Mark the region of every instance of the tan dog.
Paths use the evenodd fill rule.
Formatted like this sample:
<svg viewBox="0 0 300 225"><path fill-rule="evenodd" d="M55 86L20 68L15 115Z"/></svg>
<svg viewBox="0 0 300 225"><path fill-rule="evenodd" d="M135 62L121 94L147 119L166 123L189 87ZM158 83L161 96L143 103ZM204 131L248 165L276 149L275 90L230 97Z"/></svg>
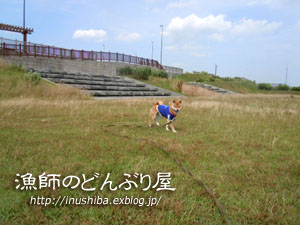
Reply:
<svg viewBox="0 0 300 225"><path fill-rule="evenodd" d="M158 126L160 125L158 121L162 116L166 118L167 118L166 130L169 131L169 126L171 127L172 131L176 133L173 122L174 122L175 118L181 109L182 105L182 101L180 100L173 100L171 106L164 105L162 101L157 102L154 106L152 106L150 110L150 114L149 127L151 127L154 120L155 119Z"/></svg>

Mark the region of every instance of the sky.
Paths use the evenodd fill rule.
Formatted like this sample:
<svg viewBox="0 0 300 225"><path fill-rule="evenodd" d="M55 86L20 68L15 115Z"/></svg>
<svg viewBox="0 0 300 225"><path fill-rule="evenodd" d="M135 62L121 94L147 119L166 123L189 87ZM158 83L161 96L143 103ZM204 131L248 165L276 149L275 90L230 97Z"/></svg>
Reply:
<svg viewBox="0 0 300 225"><path fill-rule="evenodd" d="M217 75L224 77L245 77L258 83L264 82L273 83L285 83L286 69L288 67L288 85L300 87L300 0L207 0L100 0L26 0L26 27L34 28L34 33L28 36L28 41L48 45L73 49L77 49L118 52L152 59L152 41L153 43L153 58L160 61L161 25L163 25L163 65L173 66L183 68L185 72L200 71L215 72L215 65L217 65ZM23 0L0 0L0 23L23 26ZM23 40L21 34L4 31L0 31L0 37Z"/></svg>

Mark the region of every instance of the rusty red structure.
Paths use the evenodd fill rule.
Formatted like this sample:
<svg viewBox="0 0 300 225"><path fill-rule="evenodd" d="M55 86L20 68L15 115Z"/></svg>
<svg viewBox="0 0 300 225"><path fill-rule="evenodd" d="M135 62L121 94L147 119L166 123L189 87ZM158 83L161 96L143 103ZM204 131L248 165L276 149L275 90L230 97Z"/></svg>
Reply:
<svg viewBox="0 0 300 225"><path fill-rule="evenodd" d="M162 65L156 60L119 53L107 52L101 51L99 52L95 51L91 51L68 49L51 46L27 42L26 44L20 41L0 38L0 54L3 56L18 56L20 57L25 56L42 57L55 58L75 60L88 60L104 62L119 62L131 64L136 65L150 66L162 70L164 69Z"/></svg>
<svg viewBox="0 0 300 225"><path fill-rule="evenodd" d="M23 41L26 42L27 42L27 34L31 34L34 30L31 28L26 28L18 26L10 25L2 23L0 23L0 30L9 31L13 32L22 33L23 35Z"/></svg>

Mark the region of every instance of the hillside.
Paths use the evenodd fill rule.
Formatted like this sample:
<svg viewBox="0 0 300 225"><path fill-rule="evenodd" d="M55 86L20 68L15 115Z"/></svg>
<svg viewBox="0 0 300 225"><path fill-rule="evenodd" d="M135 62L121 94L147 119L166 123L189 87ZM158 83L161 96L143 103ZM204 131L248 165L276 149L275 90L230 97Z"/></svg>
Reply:
<svg viewBox="0 0 300 225"><path fill-rule="evenodd" d="M147 82L153 85L156 85L172 91L180 92L180 86L185 82L198 82L208 84L225 89L236 92L244 94L283 94L300 95L300 91L295 91L289 90L291 91L275 90L262 90L258 88L258 84L253 81L243 79L239 77L232 78L230 77L221 77L206 73L205 71L200 73L193 74L189 73L185 73L181 75L177 76L172 79L168 79L157 77L151 76Z"/></svg>
<svg viewBox="0 0 300 225"><path fill-rule="evenodd" d="M16 67L10 67L2 65L0 70L0 221L4 224L179 224L224 224L224 220L210 196L170 156L175 158L209 187L225 209L232 224L297 224L299 220L299 185L300 157L299 146L300 135L299 131L300 121L299 113L300 105L299 96L279 95L255 95L190 97L183 99L183 107L175 122L177 134L171 133L160 127L150 129L147 124L149 109L158 99L102 100L94 100L75 89L49 83ZM93 191L81 191L81 185L75 188L59 186L53 191L53 187L34 190L24 190L16 189L20 176L30 173L36 178L43 173L48 174L61 174L61 180L70 175L88 179L96 178L83 187L97 189ZM82 205L30 205L31 196L53 199L77 198L100 197L109 199L130 197L147 200L155 198L160 200L157 205L151 206L134 204ZM170 184L174 191L166 190L158 191L154 186L159 172L171 172ZM108 184L102 191L101 186L109 173L113 188L128 179L139 184L138 188L124 189L128 184L118 188L114 191L108 189ZM137 174L150 175L151 181L146 177L141 185L140 179L132 177ZM172 100L163 99L166 104ZM71 186L77 184L73 179Z"/></svg>

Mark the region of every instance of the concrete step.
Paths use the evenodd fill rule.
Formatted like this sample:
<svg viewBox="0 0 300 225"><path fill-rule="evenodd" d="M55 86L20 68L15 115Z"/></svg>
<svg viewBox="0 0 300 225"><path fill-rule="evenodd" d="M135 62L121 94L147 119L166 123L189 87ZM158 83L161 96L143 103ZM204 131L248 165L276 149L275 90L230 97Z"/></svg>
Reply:
<svg viewBox="0 0 300 225"><path fill-rule="evenodd" d="M45 78L49 78L66 79L87 80L98 81L102 81L111 82L118 81L126 83L131 83L131 82L124 79L125 78L115 77L107 78L95 76L77 75L71 74L73 75L55 74L50 74L42 73L41 76Z"/></svg>
<svg viewBox="0 0 300 225"><path fill-rule="evenodd" d="M121 86L114 86L96 85L80 85L76 84L72 86L79 88L87 90L107 90L124 91L155 91L159 90L157 88L139 87Z"/></svg>
<svg viewBox="0 0 300 225"><path fill-rule="evenodd" d="M112 86L118 86L135 87L144 87L147 85L140 84L136 84L132 82L126 83L122 81L112 82L101 81L85 80L69 79L51 78L46 78L53 82L58 83L72 84L83 85L95 85Z"/></svg>
<svg viewBox="0 0 300 225"><path fill-rule="evenodd" d="M115 76L96 75L75 73L71 73L59 71L35 71L40 73L42 77L51 81L55 83L62 83L74 86L74 87L86 90L94 96L99 97L126 97L126 96L130 97L141 96L139 97L148 96L173 96L179 96L179 94L151 85L135 80L131 78Z"/></svg>
<svg viewBox="0 0 300 225"><path fill-rule="evenodd" d="M235 92L221 88L211 85L205 84L206 83L190 82L186 82L186 84L200 87L208 89L214 91L218 93L227 94L237 94L239 93Z"/></svg>
<svg viewBox="0 0 300 225"><path fill-rule="evenodd" d="M99 97L104 96L170 96L170 93L164 92L153 92L135 91L91 91L89 92L95 96Z"/></svg>

